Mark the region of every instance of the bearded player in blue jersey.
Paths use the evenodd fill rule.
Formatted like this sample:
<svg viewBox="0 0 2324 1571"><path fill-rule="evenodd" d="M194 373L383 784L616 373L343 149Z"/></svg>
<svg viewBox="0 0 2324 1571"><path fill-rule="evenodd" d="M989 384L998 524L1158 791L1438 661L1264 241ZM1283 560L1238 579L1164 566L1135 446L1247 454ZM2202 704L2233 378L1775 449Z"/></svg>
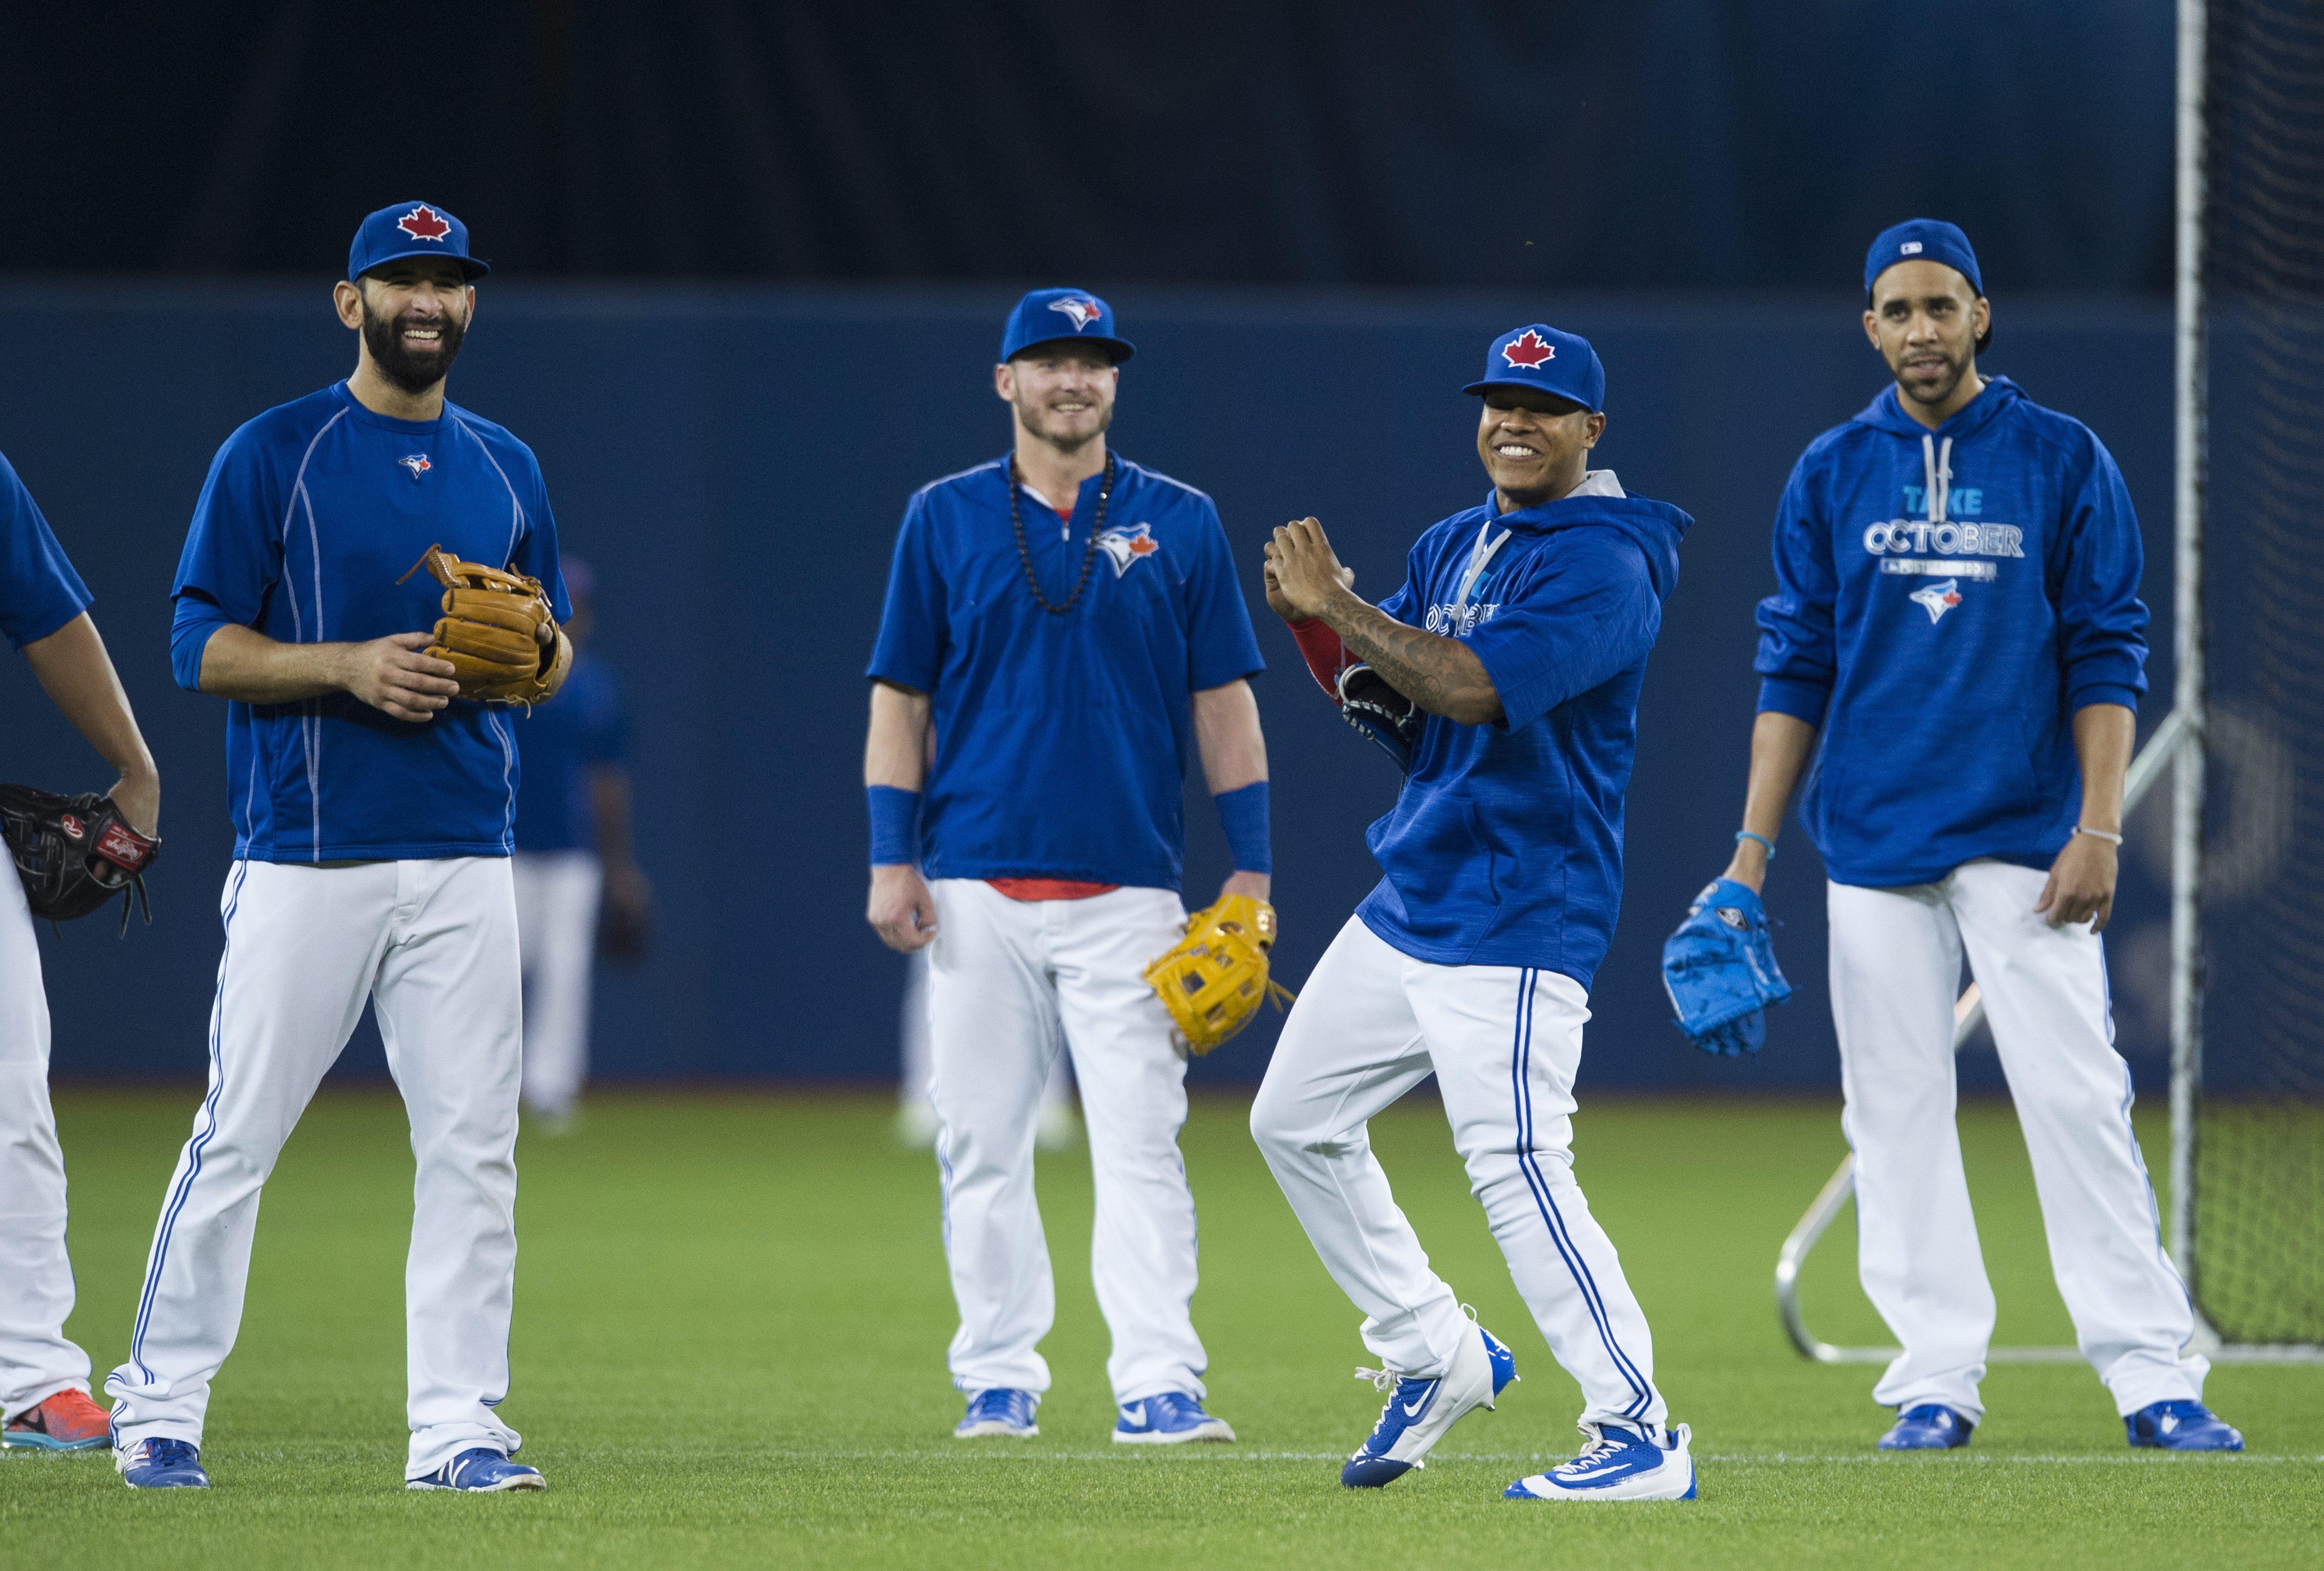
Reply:
<svg viewBox="0 0 2324 1571"><path fill-rule="evenodd" d="M406 1290L410 1488L486 1492L544 1487L540 1472L510 1460L521 1439L496 1412L508 1390L521 1030L518 927L509 865L519 771L510 711L458 697L454 664L428 655L438 591L427 578L398 584L429 547L540 579L558 620L567 616L552 516L534 455L504 430L445 400L444 381L473 319L481 263L469 254L466 226L431 203L405 201L371 214L359 227L335 300L342 325L357 335L357 367L345 382L263 413L235 432L218 452L197 505L174 587L173 670L181 687L226 698L235 858L222 898L225 941L209 1031L209 1087L165 1197L125 1361L108 1378L117 1463L131 1487L208 1487L199 1449L211 1382L235 1341L262 1187L292 1128L370 1002L410 1117L417 1171Z"/></svg>
<svg viewBox="0 0 2324 1571"><path fill-rule="evenodd" d="M875 649L865 775L872 827L870 922L892 948L930 953L927 1006L947 1260L961 1319L948 1355L954 1385L968 1398L958 1437L1031 1437L1050 1372L1037 1348L1055 1317L1052 1274L1032 1182L1036 1124L1061 1032L1082 1093L1096 1192L1092 1275L1111 1332L1116 1443L1158 1445L1233 1439L1230 1427L1204 1410L1205 1354L1190 1318L1196 1272L1195 1212L1176 1139L1186 1115L1186 1054L1144 968L1181 936L1183 760L1197 752L1235 863L1222 893L1267 900L1270 869L1266 753L1249 678L1263 668L1222 524L1210 497L1113 453L1107 444L1120 365L1133 354L1105 302L1082 290L1047 289L1023 297L1005 327L994 389L1013 411L1010 454L924 487L907 506Z"/></svg>
<svg viewBox="0 0 2324 1571"><path fill-rule="evenodd" d="M1978 983L2031 1157L2058 1285L2085 1354L2110 1391L2134 1446L2238 1451L2242 1437L2200 1403L2208 1361L2188 1351L2194 1315L2159 1239L2159 1219L2131 1121L2132 1077L2115 1048L2101 932L2114 900L2125 781L2146 652L2139 527L2116 462L2091 430L1976 365L1991 336L1991 310L1968 236L1950 223L1913 219L1878 236L1864 264L1864 329L1895 378L1867 409L1812 443L1793 471L1775 522L1775 594L1759 603L1758 700L1743 824L1725 877L1757 892L1795 786L1809 776L1800 818L1828 873L1831 994L1841 1057L1864 1289L1903 1346L1873 1392L1897 1414L1881 1449L1949 1449L1966 1445L1984 1412L1979 1390L1997 1309L1979 1252L1954 1116L1953 1003L1964 957Z"/></svg>
<svg viewBox="0 0 2324 1571"><path fill-rule="evenodd" d="M1637 700L1690 518L1668 504L1626 494L1612 472L1586 467L1604 428L1605 371L1586 340L1534 323L1492 343L1484 377L1464 390L1482 399L1476 448L1493 485L1487 501L1434 525L1410 551L1405 584L1376 607L1361 601L1314 518L1277 529L1267 552L1269 606L1286 619L1327 693L1356 692L1351 671L1384 679L1406 715L1407 779L1394 808L1368 835L1385 876L1326 950L1289 1016L1250 1115L1251 1131L1325 1266L1365 1315L1361 1335L1384 1367L1362 1372L1390 1395L1374 1431L1341 1473L1348 1487L1380 1487L1410 1471L1461 1416L1492 1402L1515 1372L1510 1352L1466 1314L1457 1293L1436 1275L1368 1143L1367 1121L1434 1074L1476 1194L1539 1330L1584 1395L1581 1455L1508 1486L1512 1500L1594 1501L1693 1498L1689 1428L1667 1424L1646 1318L1572 1175L1570 1119L1591 977L1609 944L1620 896L1623 798L1633 762Z"/></svg>

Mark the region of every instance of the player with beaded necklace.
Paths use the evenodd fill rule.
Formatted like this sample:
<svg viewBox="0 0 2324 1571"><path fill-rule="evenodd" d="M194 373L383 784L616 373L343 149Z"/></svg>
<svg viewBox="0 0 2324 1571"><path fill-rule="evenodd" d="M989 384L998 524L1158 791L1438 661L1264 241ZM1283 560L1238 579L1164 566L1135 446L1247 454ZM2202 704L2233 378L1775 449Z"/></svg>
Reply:
<svg viewBox="0 0 2324 1571"><path fill-rule="evenodd" d="M1092 1274L1114 1340L1109 1365L1123 1444L1232 1439L1231 1429L1203 1410L1204 1354L1190 1317L1195 1271L1194 1214L1176 1140L1185 1116L1185 1054L1143 969L1182 929L1182 761L1193 744L1216 802L1237 868L1221 892L1266 901L1270 887L1265 747L1248 678L1263 668L1217 509L1204 494L1113 453L1106 444L1120 365L1132 355L1104 301L1078 289L1030 292L1010 316L993 384L1015 417L1011 454L923 487L905 510L875 651L865 775L872 835L869 921L893 949L929 952L929 1024L948 1262L962 1319L949 1354L954 1384L969 1400L957 1436L1030 1436L1050 1372L1036 1349L1055 1317L1051 1271L1031 1182L1035 1123L1061 1033L1084 1095L1097 1192Z"/></svg>

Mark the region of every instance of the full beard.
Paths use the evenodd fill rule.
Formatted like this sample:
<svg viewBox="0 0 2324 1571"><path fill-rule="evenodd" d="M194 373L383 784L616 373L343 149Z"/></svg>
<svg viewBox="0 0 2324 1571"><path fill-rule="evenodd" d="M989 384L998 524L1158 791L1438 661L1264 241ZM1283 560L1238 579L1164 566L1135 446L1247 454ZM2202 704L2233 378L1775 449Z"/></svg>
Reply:
<svg viewBox="0 0 2324 1571"><path fill-rule="evenodd" d="M372 359L384 378L407 393L416 395L425 393L446 376L458 352L465 335L465 324L446 313L433 319L440 336L433 349L414 349L402 340L402 328L415 319L410 313L391 319L374 315L366 301L364 308L363 336Z"/></svg>

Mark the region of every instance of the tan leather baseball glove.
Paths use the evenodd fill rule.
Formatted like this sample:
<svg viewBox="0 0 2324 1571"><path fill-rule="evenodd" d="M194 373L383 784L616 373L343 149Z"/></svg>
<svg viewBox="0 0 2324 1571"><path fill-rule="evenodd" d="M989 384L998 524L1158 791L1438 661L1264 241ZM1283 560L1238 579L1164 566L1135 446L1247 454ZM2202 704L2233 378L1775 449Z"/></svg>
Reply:
<svg viewBox="0 0 2324 1571"><path fill-rule="evenodd" d="M454 665L462 698L530 705L548 701L560 688L571 666L570 641L556 624L543 586L538 579L457 558L433 545L404 578L424 567L446 587L431 644L422 652ZM553 640L544 646L539 633L544 624L553 631Z"/></svg>

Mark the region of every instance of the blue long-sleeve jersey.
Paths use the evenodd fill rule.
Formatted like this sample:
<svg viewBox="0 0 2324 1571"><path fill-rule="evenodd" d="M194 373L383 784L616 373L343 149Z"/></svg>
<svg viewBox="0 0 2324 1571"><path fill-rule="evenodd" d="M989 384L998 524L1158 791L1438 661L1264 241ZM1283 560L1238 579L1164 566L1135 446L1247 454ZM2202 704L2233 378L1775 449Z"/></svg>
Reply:
<svg viewBox="0 0 2324 1571"><path fill-rule="evenodd" d="M1904 413L1892 385L1853 420L1818 437L1796 465L1777 513L1774 550L1778 591L1758 605L1760 706L1825 727L1800 817L1835 882L1895 888L1933 880L1979 856L2046 868L2070 838L2080 805L2070 716L2089 704L2135 705L2146 688L2142 544L2134 511L2116 462L2088 427L2035 403L2008 379L1999 377L1933 433Z"/></svg>

